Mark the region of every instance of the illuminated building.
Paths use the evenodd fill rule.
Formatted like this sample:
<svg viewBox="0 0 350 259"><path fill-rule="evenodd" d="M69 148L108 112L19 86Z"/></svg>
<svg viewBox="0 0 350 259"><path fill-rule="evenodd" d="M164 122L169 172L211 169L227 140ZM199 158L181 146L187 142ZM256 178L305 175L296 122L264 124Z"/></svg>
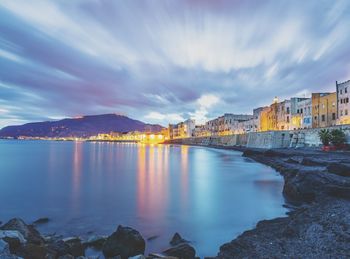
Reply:
<svg viewBox="0 0 350 259"><path fill-rule="evenodd" d="M295 112L292 116L292 121L297 119L294 118L299 118L300 122L300 127L296 127L297 129L301 128L302 129L312 128L312 99L310 98L305 98L304 100L300 100L296 105L296 114ZM295 125L298 123L294 122L292 123Z"/></svg>
<svg viewBox="0 0 350 259"><path fill-rule="evenodd" d="M338 113L337 111L338 124L350 124L350 101L349 103L350 95L350 80L347 81L339 84L336 80L337 100L337 107Z"/></svg>
<svg viewBox="0 0 350 259"><path fill-rule="evenodd" d="M337 95L334 91L334 93L312 93L312 127L314 128L323 127L327 127L331 126L336 125L337 117Z"/></svg>

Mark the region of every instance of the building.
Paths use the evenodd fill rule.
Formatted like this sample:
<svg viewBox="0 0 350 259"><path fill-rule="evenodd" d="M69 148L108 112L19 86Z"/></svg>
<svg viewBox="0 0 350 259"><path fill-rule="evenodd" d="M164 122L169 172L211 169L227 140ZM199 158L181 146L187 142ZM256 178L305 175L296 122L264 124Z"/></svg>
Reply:
<svg viewBox="0 0 350 259"><path fill-rule="evenodd" d="M314 128L323 127L327 127L336 125L337 119L337 93L333 92L335 93L312 93L312 127Z"/></svg>
<svg viewBox="0 0 350 259"><path fill-rule="evenodd" d="M337 114L338 124L350 124L350 104L349 100L350 96L350 80L347 81L342 83L337 84L339 83L336 81L337 99Z"/></svg>
<svg viewBox="0 0 350 259"><path fill-rule="evenodd" d="M296 108L296 114L294 115L292 115L292 121L294 125L297 124L294 120L300 120L300 127L297 127L297 129L303 129L312 128L312 99L310 98L305 98L305 99L298 102L297 101ZM294 119L297 118L299 119Z"/></svg>
<svg viewBox="0 0 350 259"><path fill-rule="evenodd" d="M290 129L291 121L291 101L289 100L284 100L284 101L277 103L277 112L276 110L277 118L277 128L274 129L276 130L288 130Z"/></svg>
<svg viewBox="0 0 350 259"><path fill-rule="evenodd" d="M170 139L187 138L192 137L194 132L195 126L195 120L189 119L187 120L179 123L175 125L171 124L169 124L169 134L168 134Z"/></svg>
<svg viewBox="0 0 350 259"><path fill-rule="evenodd" d="M205 130L211 134L209 135L227 135L238 134L244 132L244 126L242 123L249 120L253 119L253 115L234 114L226 113L224 115L209 121L205 123Z"/></svg>

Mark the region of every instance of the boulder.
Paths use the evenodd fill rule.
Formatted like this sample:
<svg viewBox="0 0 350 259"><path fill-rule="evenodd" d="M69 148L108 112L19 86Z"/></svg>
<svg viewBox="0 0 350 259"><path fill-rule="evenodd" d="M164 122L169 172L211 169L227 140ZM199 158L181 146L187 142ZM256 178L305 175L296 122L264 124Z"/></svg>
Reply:
<svg viewBox="0 0 350 259"><path fill-rule="evenodd" d="M10 252L9 248L9 244L3 240L1 238L0 240L0 257L1 259L1 255L9 254Z"/></svg>
<svg viewBox="0 0 350 259"><path fill-rule="evenodd" d="M348 165L340 163L332 163L327 166L327 170L331 173L346 177L350 177L350 165Z"/></svg>
<svg viewBox="0 0 350 259"><path fill-rule="evenodd" d="M56 257L63 256L69 253L69 246L64 242L61 240L55 240L47 244L47 248L52 251L56 254Z"/></svg>
<svg viewBox="0 0 350 259"><path fill-rule="evenodd" d="M9 231L0 230L0 241L1 239L4 241L8 243L10 252L13 253L18 249L21 245L22 244L26 243L26 241L22 234L18 231L15 230Z"/></svg>
<svg viewBox="0 0 350 259"><path fill-rule="evenodd" d="M32 226L31 225L27 225L24 221L18 218L14 218L9 221L0 228L3 230L15 230L19 231L28 242L36 244L43 244L44 240L41 236L39 232Z"/></svg>
<svg viewBox="0 0 350 259"><path fill-rule="evenodd" d="M103 253L105 257L111 257L115 256L120 255L122 259L127 259L127 258L141 254L144 254L145 248L145 241L139 232L129 227L126 227L119 225L116 231L112 235L108 237L103 247Z"/></svg>
<svg viewBox="0 0 350 259"><path fill-rule="evenodd" d="M100 250L104 247L103 246L107 239L107 237L103 236L99 236L95 235L90 237L82 244L86 247L92 247L98 250Z"/></svg>
<svg viewBox="0 0 350 259"><path fill-rule="evenodd" d="M43 259L47 258L48 253L46 248L43 246L31 243L28 243L23 246L20 247L16 253L18 255L26 259Z"/></svg>
<svg viewBox="0 0 350 259"><path fill-rule="evenodd" d="M183 259L195 259L195 255L196 253L194 248L188 244L187 243L183 243L163 251L163 254L176 257Z"/></svg>
<svg viewBox="0 0 350 259"><path fill-rule="evenodd" d="M85 249L80 239L81 238L74 237L72 238L67 238L63 239L63 241L67 248L69 254L73 255L75 257L81 256L85 256Z"/></svg>
<svg viewBox="0 0 350 259"><path fill-rule="evenodd" d="M169 243L171 244L169 245L175 246L182 243L188 243L188 241L182 238L180 234L176 232Z"/></svg>
<svg viewBox="0 0 350 259"><path fill-rule="evenodd" d="M146 259L146 258L142 253L141 255L137 255L132 257L127 258L129 259Z"/></svg>

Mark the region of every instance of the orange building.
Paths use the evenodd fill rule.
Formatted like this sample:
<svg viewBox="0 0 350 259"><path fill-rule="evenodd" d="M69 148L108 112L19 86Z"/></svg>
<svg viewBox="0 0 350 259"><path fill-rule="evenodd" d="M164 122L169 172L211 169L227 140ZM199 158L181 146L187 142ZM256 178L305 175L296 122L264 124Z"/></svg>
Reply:
<svg viewBox="0 0 350 259"><path fill-rule="evenodd" d="M323 127L327 127L336 125L337 117L337 95L334 91L334 93L312 93L312 127L314 128Z"/></svg>

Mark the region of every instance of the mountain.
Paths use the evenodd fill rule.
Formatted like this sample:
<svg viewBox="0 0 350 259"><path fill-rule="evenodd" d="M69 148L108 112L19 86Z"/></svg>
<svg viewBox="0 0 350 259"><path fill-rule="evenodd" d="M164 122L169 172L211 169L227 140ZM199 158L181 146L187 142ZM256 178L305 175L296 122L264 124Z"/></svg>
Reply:
<svg viewBox="0 0 350 259"><path fill-rule="evenodd" d="M0 130L0 137L16 137L20 136L41 137L86 137L99 134L100 133L108 133L112 131L120 132L135 131L160 131L163 127L159 125L149 124L120 115L112 114L104 114L102 115L97 115L85 116L77 118L69 118L56 121L35 122L17 126L7 126Z"/></svg>

